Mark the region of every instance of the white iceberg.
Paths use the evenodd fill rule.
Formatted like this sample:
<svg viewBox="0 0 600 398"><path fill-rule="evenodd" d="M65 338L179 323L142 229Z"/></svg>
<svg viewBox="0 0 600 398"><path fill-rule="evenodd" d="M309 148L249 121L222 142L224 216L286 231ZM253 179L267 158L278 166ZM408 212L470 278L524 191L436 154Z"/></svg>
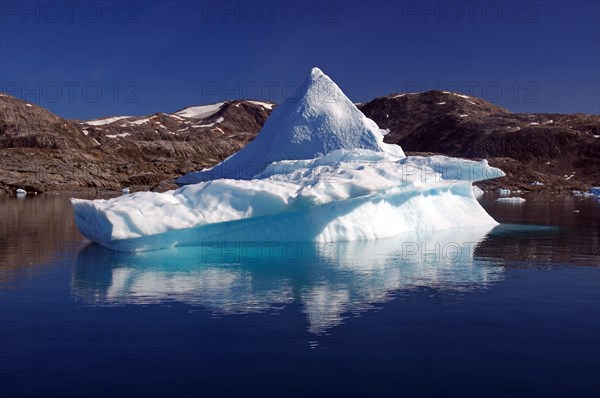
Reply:
<svg viewBox="0 0 600 398"><path fill-rule="evenodd" d="M525 202L527 200L521 197L502 197L504 198L500 198L496 199L497 202L504 203L520 204Z"/></svg>
<svg viewBox="0 0 600 398"><path fill-rule="evenodd" d="M72 199L77 226L84 236L108 248L124 251L140 251L211 242L267 242L294 241L317 242L369 240L389 237L408 232L496 225L496 221L485 212L473 194L472 182L504 176L503 172L484 161L478 162L441 156L425 157L405 157L400 147L383 143L383 135L375 123L365 117L331 80L314 67L299 99L287 102L276 108L257 137L243 149L211 169L185 175L177 182L193 184L165 193L141 192L108 200L88 200Z"/></svg>

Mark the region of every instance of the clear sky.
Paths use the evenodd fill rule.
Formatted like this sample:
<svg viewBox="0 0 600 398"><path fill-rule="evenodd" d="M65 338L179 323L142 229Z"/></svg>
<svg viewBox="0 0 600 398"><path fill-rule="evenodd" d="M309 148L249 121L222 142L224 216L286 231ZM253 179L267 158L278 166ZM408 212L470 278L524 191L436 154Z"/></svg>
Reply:
<svg viewBox="0 0 600 398"><path fill-rule="evenodd" d="M253 98L278 102L294 93L297 86L304 80L312 66L320 66L354 102L361 102L394 92L411 92L441 89L475 95L516 112L600 113L600 6L598 1L346 1L83 1L5 1L0 1L0 90L38 104L64 117L85 119L111 115L135 115L176 111L182 107L234 98Z"/></svg>

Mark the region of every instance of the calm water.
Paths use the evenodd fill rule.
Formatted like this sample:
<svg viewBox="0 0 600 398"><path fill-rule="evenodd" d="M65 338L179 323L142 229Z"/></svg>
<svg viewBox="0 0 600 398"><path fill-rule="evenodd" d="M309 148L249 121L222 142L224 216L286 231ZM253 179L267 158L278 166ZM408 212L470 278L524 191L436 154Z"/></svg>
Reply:
<svg viewBox="0 0 600 398"><path fill-rule="evenodd" d="M289 243L216 245L140 254L118 254L88 243L77 233L67 195L46 195L22 199L0 199L0 387L3 397L42 396L267 396L290 397L335 396L452 396L467 397L498 396L583 397L600 395L600 201L573 197L528 196L524 205L498 204L488 195L481 202L502 225L491 230L456 231L418 236L407 236L374 242L314 245Z"/></svg>

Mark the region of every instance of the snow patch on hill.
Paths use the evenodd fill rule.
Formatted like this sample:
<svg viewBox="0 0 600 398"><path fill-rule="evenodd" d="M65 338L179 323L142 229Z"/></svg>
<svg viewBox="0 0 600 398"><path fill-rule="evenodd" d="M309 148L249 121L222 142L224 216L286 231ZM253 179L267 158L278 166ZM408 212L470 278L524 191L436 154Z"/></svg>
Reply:
<svg viewBox="0 0 600 398"><path fill-rule="evenodd" d="M206 105L192 107L186 108L182 110L175 113L174 115L188 118L199 119L203 119L211 117L219 111L226 102L217 103Z"/></svg>
<svg viewBox="0 0 600 398"><path fill-rule="evenodd" d="M93 126L98 126L110 124L123 119L131 118L131 116L119 116L115 117L111 117L102 119L98 119L84 122L86 124Z"/></svg>

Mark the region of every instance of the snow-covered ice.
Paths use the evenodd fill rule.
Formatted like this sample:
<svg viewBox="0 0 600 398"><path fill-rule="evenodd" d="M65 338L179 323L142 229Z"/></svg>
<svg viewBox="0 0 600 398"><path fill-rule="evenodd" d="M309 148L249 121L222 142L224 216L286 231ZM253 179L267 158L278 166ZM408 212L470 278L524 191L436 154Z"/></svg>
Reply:
<svg viewBox="0 0 600 398"><path fill-rule="evenodd" d="M499 190L498 188L498 194L501 196L507 196L511 194L511 191L508 189L504 189L500 188Z"/></svg>
<svg viewBox="0 0 600 398"><path fill-rule="evenodd" d="M480 198L483 197L484 193L484 191L480 188L474 185L473 184L472 188L474 195L476 198Z"/></svg>
<svg viewBox="0 0 600 398"><path fill-rule="evenodd" d="M497 198L496 201L502 203L509 203L518 204L523 203L527 200L526 199L519 197L505 197L501 198Z"/></svg>
<svg viewBox="0 0 600 398"><path fill-rule="evenodd" d="M383 143L383 135L375 123L364 116L331 80L315 67L304 85L300 99L284 103L275 108L259 135L246 147L211 169L189 174L179 179L178 183L192 184L166 193L140 192L108 200L88 200L72 199L78 227L84 236L108 248L126 251L142 251L212 242L270 242L293 241L317 242L370 240L394 236L401 233L496 225L474 197L472 182L504 176L503 172L484 161L478 162L442 156L422 157L405 157L400 147Z"/></svg>

